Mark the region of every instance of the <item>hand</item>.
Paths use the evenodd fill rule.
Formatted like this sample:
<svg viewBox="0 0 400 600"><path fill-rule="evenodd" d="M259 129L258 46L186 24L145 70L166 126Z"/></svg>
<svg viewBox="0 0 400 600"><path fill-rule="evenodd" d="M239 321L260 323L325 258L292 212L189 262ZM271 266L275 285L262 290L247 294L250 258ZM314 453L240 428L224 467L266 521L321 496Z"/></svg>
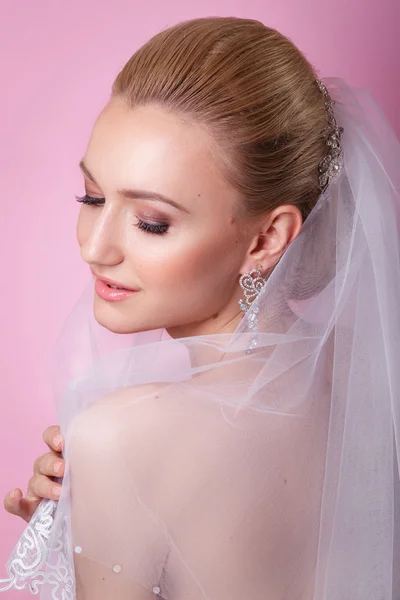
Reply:
<svg viewBox="0 0 400 600"><path fill-rule="evenodd" d="M51 426L43 433L43 439L51 451L36 459L34 463L34 476L29 480L27 493L24 498L21 489L17 488L7 494L4 500L4 506L7 512L21 517L28 523L43 498L58 500L61 487L61 485L53 480L54 477L60 478L64 477L65 462L61 454L63 446L63 440L59 426Z"/></svg>

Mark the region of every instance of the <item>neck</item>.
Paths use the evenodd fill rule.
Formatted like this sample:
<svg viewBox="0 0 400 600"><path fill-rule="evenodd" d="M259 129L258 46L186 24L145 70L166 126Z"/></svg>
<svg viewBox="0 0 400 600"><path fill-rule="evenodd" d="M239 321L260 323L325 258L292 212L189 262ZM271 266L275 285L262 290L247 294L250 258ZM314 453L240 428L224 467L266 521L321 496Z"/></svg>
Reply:
<svg viewBox="0 0 400 600"><path fill-rule="evenodd" d="M196 336L230 333L235 331L243 316L243 312L241 310L233 315L215 315L207 320L195 323L192 323L166 328L166 330L171 337L175 339L180 338Z"/></svg>

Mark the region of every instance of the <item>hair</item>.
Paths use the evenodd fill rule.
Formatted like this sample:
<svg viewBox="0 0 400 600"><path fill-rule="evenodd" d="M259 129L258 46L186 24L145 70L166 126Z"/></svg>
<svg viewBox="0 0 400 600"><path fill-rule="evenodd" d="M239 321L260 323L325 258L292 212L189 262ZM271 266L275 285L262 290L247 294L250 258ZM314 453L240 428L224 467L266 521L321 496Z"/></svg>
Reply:
<svg viewBox="0 0 400 600"><path fill-rule="evenodd" d="M258 21L233 17L210 17L181 22L157 34L136 51L119 73L112 87L112 96L123 96L129 107L152 104L160 106L182 117L199 123L211 133L226 181L238 191L245 214L256 217L281 205L288 204L297 206L305 221L321 194L318 165L326 153L326 130L327 118L324 99L318 86L315 70L298 48L284 35Z"/></svg>

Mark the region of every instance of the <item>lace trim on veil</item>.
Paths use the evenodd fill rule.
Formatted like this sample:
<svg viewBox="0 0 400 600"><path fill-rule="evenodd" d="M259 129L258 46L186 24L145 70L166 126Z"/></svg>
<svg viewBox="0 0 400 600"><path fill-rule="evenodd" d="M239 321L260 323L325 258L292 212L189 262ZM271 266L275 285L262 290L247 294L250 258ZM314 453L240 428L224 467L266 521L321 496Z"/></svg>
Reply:
<svg viewBox="0 0 400 600"><path fill-rule="evenodd" d="M51 586L51 595L53 600L75 600L75 584L72 553L69 540L67 516L64 516L56 528L56 534L53 536L53 528L58 502L51 500L43 500L38 507L20 538L7 564L8 579L0 579L0 592L9 590L13 588L20 590L27 589L34 595L38 595L42 585Z"/></svg>

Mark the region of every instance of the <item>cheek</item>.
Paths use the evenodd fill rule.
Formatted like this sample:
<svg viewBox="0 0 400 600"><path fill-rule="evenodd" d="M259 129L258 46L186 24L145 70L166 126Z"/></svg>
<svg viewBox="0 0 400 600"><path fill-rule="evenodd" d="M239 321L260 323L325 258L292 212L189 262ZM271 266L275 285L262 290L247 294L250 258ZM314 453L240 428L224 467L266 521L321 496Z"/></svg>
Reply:
<svg viewBox="0 0 400 600"><path fill-rule="evenodd" d="M81 247L86 241L90 235L93 223L93 216L91 216L89 212L85 206L81 206L77 222L76 229L76 235L78 243Z"/></svg>
<svg viewBox="0 0 400 600"><path fill-rule="evenodd" d="M240 268L239 264L242 259L241 250L233 237L228 236L225 231L224 235L213 234L196 241L193 236L185 236L181 238L168 238L168 234L162 239L156 240L152 246L151 241L138 246L135 260L144 287L167 291L177 293L184 288L190 293L196 294L199 288L212 287L224 285L224 281L233 280L236 267Z"/></svg>
<svg viewBox="0 0 400 600"><path fill-rule="evenodd" d="M81 247L83 243L84 244L88 236L88 228L86 222L86 220L83 213L83 206L81 206L81 208L79 212L78 220L76 224L76 238L78 241L78 243Z"/></svg>

